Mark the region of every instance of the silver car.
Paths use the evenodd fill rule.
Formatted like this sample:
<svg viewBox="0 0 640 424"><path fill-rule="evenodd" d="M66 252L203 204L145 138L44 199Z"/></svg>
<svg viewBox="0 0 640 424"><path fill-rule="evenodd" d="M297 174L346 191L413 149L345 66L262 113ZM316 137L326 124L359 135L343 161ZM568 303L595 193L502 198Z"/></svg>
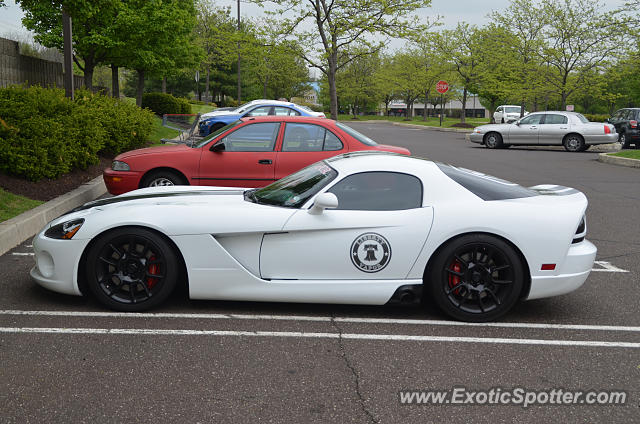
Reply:
<svg viewBox="0 0 640 424"><path fill-rule="evenodd" d="M613 143L617 141L617 135L613 124L590 122L581 113L558 111L548 111L532 113L510 124L490 124L477 127L465 137L471 142L483 144L488 148L505 148L511 145L563 145L566 150L572 152L586 151L591 145Z"/></svg>

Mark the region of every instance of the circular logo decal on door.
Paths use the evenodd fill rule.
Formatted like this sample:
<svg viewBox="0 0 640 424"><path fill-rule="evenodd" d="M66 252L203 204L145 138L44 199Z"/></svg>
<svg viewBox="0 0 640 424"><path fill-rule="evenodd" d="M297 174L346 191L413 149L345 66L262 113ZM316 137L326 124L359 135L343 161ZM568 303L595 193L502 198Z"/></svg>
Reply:
<svg viewBox="0 0 640 424"><path fill-rule="evenodd" d="M354 265L362 271L370 273L381 271L388 265L391 257L391 250L389 242L382 236L376 233L366 233L361 235L353 242L350 250L351 254L351 259Z"/></svg>

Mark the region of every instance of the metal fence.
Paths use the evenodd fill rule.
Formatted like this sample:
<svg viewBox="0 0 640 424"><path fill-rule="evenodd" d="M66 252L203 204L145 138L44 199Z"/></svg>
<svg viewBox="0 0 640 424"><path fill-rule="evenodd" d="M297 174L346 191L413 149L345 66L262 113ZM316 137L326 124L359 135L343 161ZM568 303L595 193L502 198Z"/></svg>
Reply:
<svg viewBox="0 0 640 424"><path fill-rule="evenodd" d="M61 63L49 61L20 54L19 45L16 41L0 38L0 87L5 87L18 84L37 85L45 87L64 87L63 78L63 68ZM74 87L84 87L84 77L80 76L74 75Z"/></svg>

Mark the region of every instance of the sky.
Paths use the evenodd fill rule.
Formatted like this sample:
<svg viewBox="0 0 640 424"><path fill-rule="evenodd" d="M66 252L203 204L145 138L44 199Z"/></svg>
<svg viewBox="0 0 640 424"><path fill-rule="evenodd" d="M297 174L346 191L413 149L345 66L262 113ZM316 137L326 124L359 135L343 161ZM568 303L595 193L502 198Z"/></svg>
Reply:
<svg viewBox="0 0 640 424"><path fill-rule="evenodd" d="M442 28L455 28L457 23L462 21L480 26L489 22L488 14L493 10L500 10L508 6L509 0L432 0L431 7L418 11L419 15L423 17L441 15ZM29 33L21 24L22 12L13 0L6 0L7 7L0 8L0 37L18 34L24 36ZM241 16L257 18L263 14L263 10L257 4L241 2ZM222 6L231 6L235 16L237 3L235 0L217 0L213 3ZM605 7L613 9L623 4L625 0L602 0ZM402 47L403 41L392 42L391 47ZM273 8L273 4L265 2L266 7Z"/></svg>

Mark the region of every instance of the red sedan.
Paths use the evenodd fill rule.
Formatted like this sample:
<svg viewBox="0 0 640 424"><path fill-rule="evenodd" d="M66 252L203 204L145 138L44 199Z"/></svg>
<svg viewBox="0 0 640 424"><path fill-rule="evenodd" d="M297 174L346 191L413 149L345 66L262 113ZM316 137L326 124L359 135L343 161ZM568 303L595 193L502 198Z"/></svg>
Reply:
<svg viewBox="0 0 640 424"><path fill-rule="evenodd" d="M379 144L342 123L322 118L275 116L244 118L220 129L193 146L176 145L139 149L120 154L114 160L111 167L104 170L103 177L109 193L116 195L143 187L172 185L204 185L250 187L263 187L312 163L342 153L367 150L389 151L409 155L409 151L404 148Z"/></svg>

